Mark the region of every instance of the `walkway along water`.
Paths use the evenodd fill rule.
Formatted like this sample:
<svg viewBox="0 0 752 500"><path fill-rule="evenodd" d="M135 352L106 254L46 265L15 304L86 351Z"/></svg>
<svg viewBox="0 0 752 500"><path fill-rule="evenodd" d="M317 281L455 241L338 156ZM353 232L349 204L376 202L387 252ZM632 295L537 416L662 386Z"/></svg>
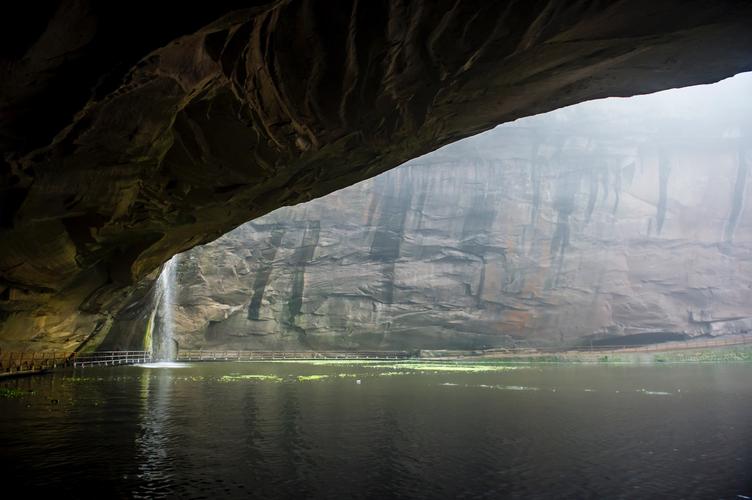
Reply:
<svg viewBox="0 0 752 500"><path fill-rule="evenodd" d="M44 373L54 368L65 367L111 366L125 364L147 363L152 361L152 354L147 351L107 351L84 354L72 352L4 352L0 354L0 377L11 377Z"/></svg>
<svg viewBox="0 0 752 500"><path fill-rule="evenodd" d="M152 353L148 351L102 351L81 355L77 355L73 358L72 363L74 367L106 366L110 366L126 364L135 364L152 362L153 358Z"/></svg>
<svg viewBox="0 0 752 500"><path fill-rule="evenodd" d="M19 376L37 374L61 366L70 366L76 353L68 352L54 352L4 352L0 353L0 377Z"/></svg>
<svg viewBox="0 0 752 500"><path fill-rule="evenodd" d="M397 351L269 351L213 350L180 350L173 359L180 362L221 361L302 360L328 359L355 360L443 359L522 359L554 354L563 356L561 360L566 361L566 354L577 355L591 353L600 355L609 354L652 353L722 348L752 344L752 334L743 334L725 338L720 338L661 343L663 344L594 346L565 349L561 348L502 348L468 351L445 350ZM0 352L0 377L18 376L42 373L57 367L83 367L149 363L156 360L151 351L103 351L85 354L66 352Z"/></svg>
<svg viewBox="0 0 752 500"><path fill-rule="evenodd" d="M326 359L330 360L334 359L355 360L361 359L384 360L410 359L417 357L417 353L413 353L405 351L227 351L217 351L187 350L178 352L177 361L238 361L267 360Z"/></svg>

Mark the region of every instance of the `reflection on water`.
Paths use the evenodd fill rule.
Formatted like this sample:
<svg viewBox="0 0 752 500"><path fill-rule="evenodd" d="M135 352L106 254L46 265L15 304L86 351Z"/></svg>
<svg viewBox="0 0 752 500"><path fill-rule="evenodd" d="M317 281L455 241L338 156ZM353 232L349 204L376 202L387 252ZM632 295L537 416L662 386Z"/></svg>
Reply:
<svg viewBox="0 0 752 500"><path fill-rule="evenodd" d="M140 432L135 439L138 450L136 462L139 472L138 476L144 493L143 497L152 497L156 495L169 493L172 487L170 462L168 455L171 449L168 435L170 412L171 380L167 377L153 377L148 375L140 377L142 410L139 418ZM134 492L135 496L141 496L138 492Z"/></svg>
<svg viewBox="0 0 752 500"><path fill-rule="evenodd" d="M495 498L506 496L529 498L736 498L752 494L752 365L596 366L554 366L485 370L481 365L457 372L456 367L365 364L249 363L197 363L186 368L118 367L81 370L1 383L15 395L0 400L0 456L5 473L30 487L29 493L48 491L64 496L163 497L360 498Z"/></svg>
<svg viewBox="0 0 752 500"><path fill-rule="evenodd" d="M172 369L177 368L188 368L192 365L187 363L182 363L171 361L160 361L156 362L132 365L141 368L149 368L153 369L168 368Z"/></svg>

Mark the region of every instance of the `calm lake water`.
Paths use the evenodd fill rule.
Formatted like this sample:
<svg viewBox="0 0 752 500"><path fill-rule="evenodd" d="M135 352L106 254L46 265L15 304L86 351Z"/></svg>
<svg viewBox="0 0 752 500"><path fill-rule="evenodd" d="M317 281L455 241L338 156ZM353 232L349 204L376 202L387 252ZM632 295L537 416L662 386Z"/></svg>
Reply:
<svg viewBox="0 0 752 500"><path fill-rule="evenodd" d="M0 383L7 390L0 400L0 456L4 477L23 488L25 499L43 490L66 496L215 498L222 497L299 498L742 498L752 495L752 364L649 365L645 366L549 365L475 371L455 371L453 365L419 366L388 363L319 365L307 363L195 363L182 368L117 367L84 369Z"/></svg>

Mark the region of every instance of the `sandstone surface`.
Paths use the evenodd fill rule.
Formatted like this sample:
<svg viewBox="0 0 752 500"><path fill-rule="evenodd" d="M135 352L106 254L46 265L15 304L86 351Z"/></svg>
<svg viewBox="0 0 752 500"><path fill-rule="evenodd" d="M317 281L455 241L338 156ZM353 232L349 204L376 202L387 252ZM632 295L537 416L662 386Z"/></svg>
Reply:
<svg viewBox="0 0 752 500"><path fill-rule="evenodd" d="M311 202L281 209L244 225L213 242L179 256L174 309L179 343L184 347L253 349L358 348L472 348L515 344L570 344L587 341L642 342L752 330L752 207L746 202L752 195L752 73L712 85L631 98L596 101L517 121L435 151L386 173Z"/></svg>
<svg viewBox="0 0 752 500"><path fill-rule="evenodd" d="M584 2L541 0L519 2L453 1L212 1L190 5L168 2L65 0L58 2L10 2L2 7L0 74L0 343L5 348L72 349L88 338L105 336L115 322L140 316L125 306L148 298L150 277L171 255L215 239L235 227L279 207L303 202L371 177L436 148L512 120L594 98L637 94L673 87L714 81L752 68L752 4L743 0Z"/></svg>

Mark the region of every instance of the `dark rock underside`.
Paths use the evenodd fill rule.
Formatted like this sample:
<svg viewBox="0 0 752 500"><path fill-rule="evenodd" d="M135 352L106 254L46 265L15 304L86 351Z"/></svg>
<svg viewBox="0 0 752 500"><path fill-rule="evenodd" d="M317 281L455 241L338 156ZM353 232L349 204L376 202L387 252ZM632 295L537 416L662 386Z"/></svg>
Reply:
<svg viewBox="0 0 752 500"><path fill-rule="evenodd" d="M0 254L0 343L7 346L74 347L93 333L104 334L125 304L149 293L148 280L161 263L175 253L212 240L240 224L281 206L303 202L378 174L420 154L510 120L597 97L638 94L671 87L714 81L752 68L752 5L742 1L592 2L539 1L505 2L206 2L190 8L167 2L121 4L72 0L3 8L0 71Z"/></svg>

